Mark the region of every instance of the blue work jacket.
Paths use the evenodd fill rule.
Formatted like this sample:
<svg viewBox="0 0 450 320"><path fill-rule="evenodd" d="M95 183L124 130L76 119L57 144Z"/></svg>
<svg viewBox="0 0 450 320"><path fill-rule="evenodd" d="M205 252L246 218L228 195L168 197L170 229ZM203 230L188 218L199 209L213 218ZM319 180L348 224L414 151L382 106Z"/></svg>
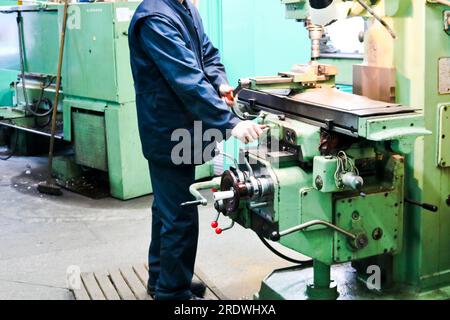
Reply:
<svg viewBox="0 0 450 320"><path fill-rule="evenodd" d="M202 131L213 128L219 129L224 135L240 121L229 109L219 96L219 86L227 83L224 65L220 61L219 53L205 33L199 13L193 4L186 0L186 4L182 4L177 0L144 0L137 9L129 27L129 42L131 64L135 88L139 130L144 154L147 159L167 163L170 159L172 148L180 142L170 140L175 129L188 129L193 138L194 130L194 121L202 121ZM194 151L194 141L192 141L192 155L199 151L198 145ZM204 141L202 149L208 143Z"/></svg>

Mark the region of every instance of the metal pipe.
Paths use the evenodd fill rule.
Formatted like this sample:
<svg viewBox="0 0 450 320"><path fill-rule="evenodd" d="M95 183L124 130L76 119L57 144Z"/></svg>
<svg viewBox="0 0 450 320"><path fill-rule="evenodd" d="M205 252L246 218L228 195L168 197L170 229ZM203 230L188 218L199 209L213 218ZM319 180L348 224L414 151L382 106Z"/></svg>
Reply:
<svg viewBox="0 0 450 320"><path fill-rule="evenodd" d="M236 169L238 169L239 165L237 160L235 158L228 154L220 151L221 150L216 149L216 156L220 155L220 154L229 159L234 163Z"/></svg>
<svg viewBox="0 0 450 320"><path fill-rule="evenodd" d="M235 224L235 222L233 219L230 224L230 225L223 229L222 228L222 232L225 231L229 230L233 228Z"/></svg>
<svg viewBox="0 0 450 320"><path fill-rule="evenodd" d="M50 133L45 132L34 129L21 126L11 123L9 123L5 121L0 121L0 126L10 127L35 134L46 136L46 137L50 137ZM62 140L64 139L63 135L55 135L55 139Z"/></svg>
<svg viewBox="0 0 450 320"><path fill-rule="evenodd" d="M329 289L331 281L331 269L330 265L325 264L317 260L313 260L313 271L314 285L315 287L320 289L321 288Z"/></svg>
<svg viewBox="0 0 450 320"><path fill-rule="evenodd" d="M222 191L214 193L214 200L217 201L231 199L234 197L234 191L232 190L228 190L230 191Z"/></svg>
<svg viewBox="0 0 450 320"><path fill-rule="evenodd" d="M206 206L208 203L207 199L198 191L202 190L216 188L220 187L221 177L217 177L209 181L201 182L196 183L191 185L189 189L190 193L197 199L195 201L191 201L182 203L181 206L186 207L186 206L199 205Z"/></svg>
<svg viewBox="0 0 450 320"><path fill-rule="evenodd" d="M353 234L341 228L326 221L320 220L314 220L307 222L294 227L283 231L279 233L279 236L282 237L296 232L301 231L315 225L324 225L354 240L356 239L356 235Z"/></svg>
<svg viewBox="0 0 450 320"><path fill-rule="evenodd" d="M244 158L245 164L249 173L249 177L253 177L254 175L253 169L252 168L246 156L244 156Z"/></svg>
<svg viewBox="0 0 450 320"><path fill-rule="evenodd" d="M383 25L392 37L394 39L398 38L393 30L384 19L377 14L371 7L362 0L356 0L358 3L378 21Z"/></svg>

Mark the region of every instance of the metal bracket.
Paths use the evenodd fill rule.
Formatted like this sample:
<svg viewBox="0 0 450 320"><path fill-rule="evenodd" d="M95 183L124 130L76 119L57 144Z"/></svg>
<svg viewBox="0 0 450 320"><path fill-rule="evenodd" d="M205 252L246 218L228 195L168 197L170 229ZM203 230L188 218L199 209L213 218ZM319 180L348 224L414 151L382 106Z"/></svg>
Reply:
<svg viewBox="0 0 450 320"><path fill-rule="evenodd" d="M444 30L449 36L450 34L450 10L445 10L443 13L444 26Z"/></svg>
<svg viewBox="0 0 450 320"><path fill-rule="evenodd" d="M437 143L438 144L437 161L438 167L445 168L450 166L450 149L448 148L450 136L450 127L449 123L450 113L450 105L444 105L439 106L438 130Z"/></svg>

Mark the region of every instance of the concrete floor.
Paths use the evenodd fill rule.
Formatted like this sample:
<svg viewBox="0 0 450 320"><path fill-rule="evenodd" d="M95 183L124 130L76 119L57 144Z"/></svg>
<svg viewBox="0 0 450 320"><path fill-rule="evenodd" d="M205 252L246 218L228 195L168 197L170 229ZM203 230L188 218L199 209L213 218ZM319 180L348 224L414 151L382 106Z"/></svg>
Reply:
<svg viewBox="0 0 450 320"><path fill-rule="evenodd" d="M150 234L151 215L150 208L152 197L148 196L125 202L110 198L99 200L94 200L66 191L63 197L55 197L40 195L36 190L36 183L42 176L46 163L46 158L15 157L7 161L0 161L0 299L73 299L66 285L66 271L68 266L75 265L80 267L82 272L95 271L145 262ZM234 299L249 299L259 288L261 279L273 269L291 265L267 250L253 233L238 226L218 237L209 226L214 212L212 207L202 208L200 214L200 235L197 266L227 297Z"/></svg>

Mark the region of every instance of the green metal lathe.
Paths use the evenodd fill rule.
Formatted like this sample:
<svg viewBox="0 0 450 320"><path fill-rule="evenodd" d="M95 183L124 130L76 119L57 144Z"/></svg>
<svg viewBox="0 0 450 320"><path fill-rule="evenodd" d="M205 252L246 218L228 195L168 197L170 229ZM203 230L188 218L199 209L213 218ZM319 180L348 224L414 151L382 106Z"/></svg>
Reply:
<svg viewBox="0 0 450 320"><path fill-rule="evenodd" d="M235 112L245 119L253 119L269 127L256 148L242 150L234 166L209 183L194 184L190 189L203 206L208 202L197 190L215 186L219 191L214 193L214 204L218 214L212 225L219 234L237 224L254 231L262 238L275 241L313 259L298 266L274 271L263 280L257 299L411 299L448 299L450 295L450 157L449 151L450 74L449 7L436 1L319 1L281 0L286 6L287 18L305 21L312 43L312 61L272 77L257 77L240 81L243 86ZM340 92L333 85L338 70L332 66L320 63L319 43L324 27L313 23L333 15L339 16L338 6L344 9L345 16L363 16L367 18L365 61L353 69L354 94ZM220 213L232 219L232 224L226 227L218 226Z"/></svg>
<svg viewBox="0 0 450 320"><path fill-rule="evenodd" d="M88 170L103 172L109 182L109 191L112 196L124 200L147 194L152 192L147 163L142 154L138 133L134 90L130 65L127 33L130 20L139 2L75 3L70 5L66 36L66 45L62 75L62 90L60 94L58 132L56 138L74 146L72 155L56 158L54 164L54 171L62 184L68 186ZM20 6L0 6L1 51L0 78L6 84L0 90L0 126L18 129L14 135L19 135L19 144L25 144L24 138L31 140L28 144L32 144L41 136L49 136L48 120L55 91L54 79L58 54L60 25L63 5L49 2L37 2ZM197 168L197 178L212 176L212 164L207 164ZM20 52L23 52L23 67L20 62Z"/></svg>

